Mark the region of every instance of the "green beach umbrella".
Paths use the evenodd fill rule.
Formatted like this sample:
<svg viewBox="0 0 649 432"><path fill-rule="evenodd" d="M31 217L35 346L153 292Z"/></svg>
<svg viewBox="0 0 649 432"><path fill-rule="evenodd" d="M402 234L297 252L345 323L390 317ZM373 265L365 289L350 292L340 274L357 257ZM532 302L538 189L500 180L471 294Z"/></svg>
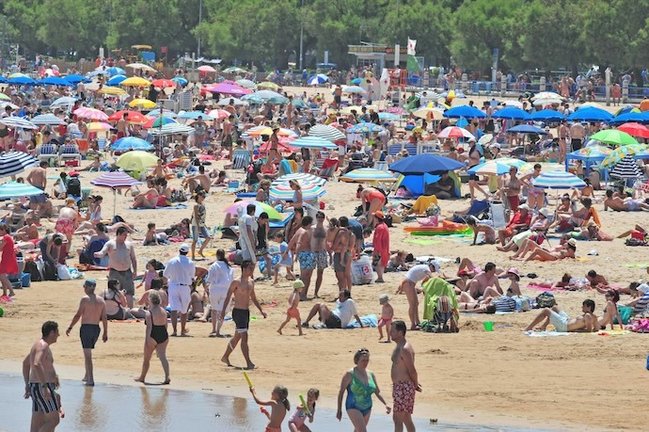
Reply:
<svg viewBox="0 0 649 432"><path fill-rule="evenodd" d="M623 146L630 145L637 145L638 141L632 136L625 132L615 129L608 129L597 132L591 136L590 135L590 139L611 145Z"/></svg>

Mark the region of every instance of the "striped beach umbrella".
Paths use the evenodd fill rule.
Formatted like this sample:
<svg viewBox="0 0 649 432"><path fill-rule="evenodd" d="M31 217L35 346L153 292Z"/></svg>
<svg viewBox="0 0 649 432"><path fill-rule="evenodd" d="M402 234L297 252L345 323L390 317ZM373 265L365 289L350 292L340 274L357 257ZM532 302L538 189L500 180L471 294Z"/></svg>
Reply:
<svg viewBox="0 0 649 432"><path fill-rule="evenodd" d="M338 147L337 145L330 141L326 139L314 136L308 136L304 137L301 137L291 142L291 146L299 148L322 149L334 149Z"/></svg>
<svg viewBox="0 0 649 432"><path fill-rule="evenodd" d="M27 183L9 182L0 185L0 199L10 199L22 197L26 197L42 195L44 191Z"/></svg>
<svg viewBox="0 0 649 432"><path fill-rule="evenodd" d="M345 139L345 134L339 130L334 127L329 125L317 124L309 129L309 136L321 138L329 141L333 142L337 141L341 139Z"/></svg>
<svg viewBox="0 0 649 432"><path fill-rule="evenodd" d="M512 158L501 158L499 159L491 160L475 166L468 170L468 174L483 175L503 175L509 172L510 168L515 167L520 171L531 168L531 164L521 160Z"/></svg>
<svg viewBox="0 0 649 432"><path fill-rule="evenodd" d="M190 126L185 125L178 123L169 123L171 124L166 124L161 127L157 127L149 129L150 133L155 136L176 135L186 135L190 134L194 132L194 128Z"/></svg>
<svg viewBox="0 0 649 432"><path fill-rule="evenodd" d="M539 188L548 189L579 189L585 187L586 185L583 180L571 173L564 171L548 171L550 172L545 172L532 180L532 185Z"/></svg>
<svg viewBox="0 0 649 432"><path fill-rule="evenodd" d="M74 115L80 118L96 121L108 121L109 116L103 112L97 109L86 107L82 107L77 109L73 112Z"/></svg>
<svg viewBox="0 0 649 432"><path fill-rule="evenodd" d="M255 213L255 217L259 217L263 212L267 213L270 220L281 220L282 217L278 211L273 207L268 204L262 202L251 200L242 200L231 205L225 209L225 213L234 216L238 215L239 208L243 208L245 213L246 207L250 204L254 204L256 208Z"/></svg>
<svg viewBox="0 0 649 432"><path fill-rule="evenodd" d="M361 134L377 133L382 132L386 129L381 126L374 123L366 122L362 122L349 127L347 130L348 133Z"/></svg>
<svg viewBox="0 0 649 432"><path fill-rule="evenodd" d="M288 202L292 202L294 197L295 192L287 182L273 182L270 188L269 195L271 200L278 200ZM315 183L306 183L300 182L304 202L305 201L315 201L326 193L325 185L319 185Z"/></svg>
<svg viewBox="0 0 649 432"><path fill-rule="evenodd" d="M636 160L630 155L628 155L618 162L610 172L610 176L622 179L635 179L643 177L643 173L638 165Z"/></svg>
<svg viewBox="0 0 649 432"><path fill-rule="evenodd" d="M288 184L292 180L297 180L301 184L314 184L323 185L327 183L327 180L321 177L312 174L304 173L294 173L290 174L286 174L276 179L272 182L276 184L280 183L284 183Z"/></svg>
<svg viewBox="0 0 649 432"><path fill-rule="evenodd" d="M77 100L77 98L66 96L58 98L51 103L50 108L60 107L67 106L72 106Z"/></svg>
<svg viewBox="0 0 649 432"><path fill-rule="evenodd" d="M12 128L29 129L38 129L38 126L27 120L20 117L11 116L3 118L0 118L0 122L8 127Z"/></svg>
<svg viewBox="0 0 649 432"><path fill-rule="evenodd" d="M392 172L379 170L372 168L359 168L361 169L356 169L349 172L339 179L346 182L368 183L385 182L392 182L398 180Z"/></svg>
<svg viewBox="0 0 649 432"><path fill-rule="evenodd" d="M465 138L469 139L471 138L475 138L473 134L472 134L467 130L463 128L455 126L450 126L443 129L438 135L439 138L457 138L455 139Z"/></svg>
<svg viewBox="0 0 649 432"><path fill-rule="evenodd" d="M31 119L31 122L36 125L60 125L65 124L64 120L54 115L55 114L47 113L49 114L44 114L36 116Z"/></svg>
<svg viewBox="0 0 649 432"><path fill-rule="evenodd" d="M112 172L106 172L95 179L91 180L91 184L102 187L111 188L113 191L113 213L115 216L116 210L116 189L132 187L141 183L124 172L120 171L114 171Z"/></svg>
<svg viewBox="0 0 649 432"><path fill-rule="evenodd" d="M29 154L21 152L10 152L0 156L0 178L12 176L22 173L27 168L34 166L38 164L38 160Z"/></svg>

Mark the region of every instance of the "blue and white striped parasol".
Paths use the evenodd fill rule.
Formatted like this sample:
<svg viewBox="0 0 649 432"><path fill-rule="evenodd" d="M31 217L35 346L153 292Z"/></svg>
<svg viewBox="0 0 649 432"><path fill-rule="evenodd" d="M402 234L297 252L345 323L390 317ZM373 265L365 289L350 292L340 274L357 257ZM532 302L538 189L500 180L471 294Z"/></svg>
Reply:
<svg viewBox="0 0 649 432"><path fill-rule="evenodd" d="M314 136L308 136L304 137L301 137L289 143L293 147L299 148L322 149L334 149L338 147L337 145L330 141L326 139Z"/></svg>
<svg viewBox="0 0 649 432"><path fill-rule="evenodd" d="M0 199L9 199L21 197L28 197L33 196L40 195L44 193L41 189L35 187L27 183L9 182L0 185Z"/></svg>
<svg viewBox="0 0 649 432"><path fill-rule="evenodd" d="M10 152L0 156L0 177L8 177L22 173L26 168L34 166L38 164L38 160L29 154L21 152Z"/></svg>
<svg viewBox="0 0 649 432"><path fill-rule="evenodd" d="M359 168L349 172L339 179L346 182L356 182L361 183L365 182L369 183L384 182L392 182L398 180L394 173L388 171L384 171L372 168Z"/></svg>
<svg viewBox="0 0 649 432"><path fill-rule="evenodd" d="M550 172L545 172L532 180L532 185L539 188L550 189L579 189L585 187L586 185L583 180L571 173L563 171L548 171Z"/></svg>
<svg viewBox="0 0 649 432"><path fill-rule="evenodd" d="M121 138L114 142L110 147L112 151L122 152L134 150L143 150L145 151L153 149L153 145L150 143L140 138L132 136Z"/></svg>
<svg viewBox="0 0 649 432"><path fill-rule="evenodd" d="M317 124L309 129L309 136L317 137L333 142L337 141L341 139L345 139L345 134L339 130L334 127L330 125Z"/></svg>

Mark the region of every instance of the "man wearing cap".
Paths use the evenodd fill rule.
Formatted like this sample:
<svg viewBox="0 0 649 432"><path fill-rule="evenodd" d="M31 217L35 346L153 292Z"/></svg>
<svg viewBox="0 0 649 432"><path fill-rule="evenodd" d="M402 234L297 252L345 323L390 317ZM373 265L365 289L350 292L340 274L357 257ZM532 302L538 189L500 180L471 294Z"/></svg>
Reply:
<svg viewBox="0 0 649 432"><path fill-rule="evenodd" d="M416 288L417 283L421 281L423 283L431 277L433 272L438 272L440 268L439 262L432 260L425 264L419 264L412 267L407 272L406 277L401 283L396 293L405 292L409 306L408 312L411 323L411 330L418 330L420 324L418 312L418 307L419 303Z"/></svg>
<svg viewBox="0 0 649 432"><path fill-rule="evenodd" d="M186 328L187 314L191 298L191 286L195 273L195 264L187 256L190 250L188 244L182 244L179 249L179 255L171 260L167 263L163 274L168 280L168 294L171 311L171 319L173 331L172 336L177 336L177 320L178 312L180 312L181 330L181 336L185 336L189 333Z"/></svg>
<svg viewBox="0 0 649 432"><path fill-rule="evenodd" d="M390 246L389 231L387 226L384 221L384 213L380 210L373 213L373 215L377 221L377 223L374 229L373 240L373 255L377 262L376 266L377 276L376 282L383 283L383 272L388 263L390 256Z"/></svg>
<svg viewBox="0 0 649 432"><path fill-rule="evenodd" d="M103 342L107 342L108 338L107 320L106 307L104 299L95 295L96 281L92 279L87 279L83 285L85 295L81 298L78 309L66 331L66 336L68 336L77 322L81 319L80 336L81 344L83 349L85 365L85 374L83 380L86 386L94 386L94 381L92 357L92 352L101 332L99 324L101 320L103 327L103 334L102 338Z"/></svg>
<svg viewBox="0 0 649 432"><path fill-rule="evenodd" d="M105 243L101 251L94 253L94 258L102 258L107 254L109 258L108 263L109 270L108 279L118 280L120 285L125 292L128 307L133 309L133 298L135 293L135 289L133 281L137 274L137 260L134 247L131 242L126 241L128 232L126 227L119 227L116 232L116 236L115 240L110 240Z"/></svg>

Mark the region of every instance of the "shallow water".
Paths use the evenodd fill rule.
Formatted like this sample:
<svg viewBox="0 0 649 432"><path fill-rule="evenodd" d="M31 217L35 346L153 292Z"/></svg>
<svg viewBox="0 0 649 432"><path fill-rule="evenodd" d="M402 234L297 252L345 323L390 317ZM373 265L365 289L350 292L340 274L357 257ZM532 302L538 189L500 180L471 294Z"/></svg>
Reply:
<svg viewBox="0 0 649 432"><path fill-rule="evenodd" d="M187 430L189 425L194 429L205 428L210 431L263 431L266 424L265 417L252 400L208 393L173 390L152 386L124 386L99 384L93 388L83 386L80 382L63 381L61 395L65 415L56 431L114 432L133 431L172 431ZM0 431L24 431L29 429L31 410L31 400L22 399L24 387L22 377L16 375L0 374ZM431 424L428 419L416 419L417 431L460 431L481 432L504 431L534 431L530 429L443 424ZM315 422L311 426L312 431L349 431L352 425L345 417L339 424L333 410L317 409ZM393 426L390 417L374 413L368 426L369 431L393 431ZM287 430L286 423L283 429Z"/></svg>

